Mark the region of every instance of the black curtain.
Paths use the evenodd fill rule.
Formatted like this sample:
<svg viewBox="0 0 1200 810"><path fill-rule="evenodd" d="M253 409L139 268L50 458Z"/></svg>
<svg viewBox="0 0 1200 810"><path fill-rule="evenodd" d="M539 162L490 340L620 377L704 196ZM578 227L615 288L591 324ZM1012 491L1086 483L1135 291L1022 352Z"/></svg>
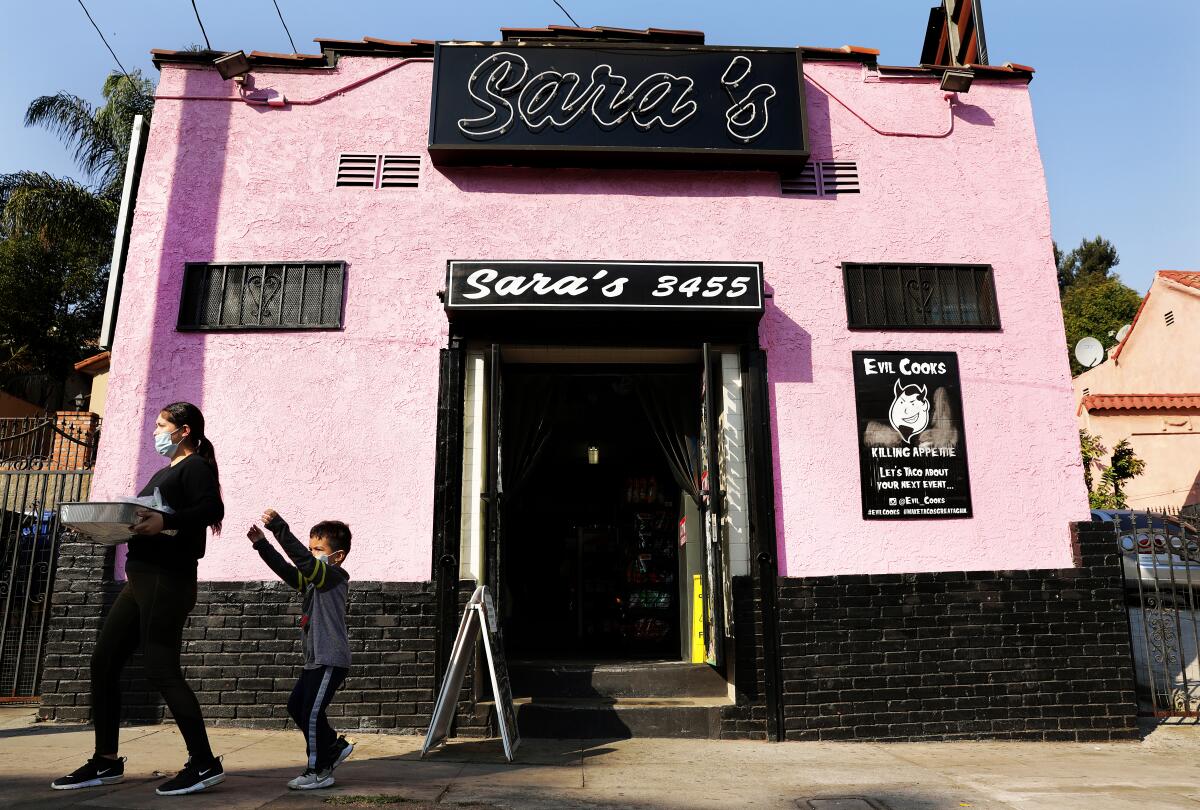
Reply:
<svg viewBox="0 0 1200 810"><path fill-rule="evenodd" d="M702 504L701 485L700 424L700 392L697 378L693 375L669 374L631 374L639 398L655 436L666 457L673 476L685 494L698 505Z"/></svg>
<svg viewBox="0 0 1200 810"><path fill-rule="evenodd" d="M559 411L565 390L559 375L539 374L506 375L500 442L501 452L500 488L503 499L507 500L518 494L528 483L547 446L555 428L555 416Z"/></svg>

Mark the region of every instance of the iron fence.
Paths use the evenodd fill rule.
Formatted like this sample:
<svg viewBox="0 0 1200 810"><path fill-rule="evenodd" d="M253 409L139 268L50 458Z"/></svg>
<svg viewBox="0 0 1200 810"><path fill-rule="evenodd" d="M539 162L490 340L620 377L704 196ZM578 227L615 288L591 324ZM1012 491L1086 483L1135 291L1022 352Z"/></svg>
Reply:
<svg viewBox="0 0 1200 810"><path fill-rule="evenodd" d="M60 503L88 499L99 432L99 418L87 413L65 417L0 419L0 703L34 701L37 697L57 559L64 529L59 520Z"/></svg>
<svg viewBox="0 0 1200 810"><path fill-rule="evenodd" d="M1200 536L1189 522L1168 514L1149 512L1122 512L1110 516L1115 520L1117 541L1121 557L1140 714L1161 718L1200 718Z"/></svg>

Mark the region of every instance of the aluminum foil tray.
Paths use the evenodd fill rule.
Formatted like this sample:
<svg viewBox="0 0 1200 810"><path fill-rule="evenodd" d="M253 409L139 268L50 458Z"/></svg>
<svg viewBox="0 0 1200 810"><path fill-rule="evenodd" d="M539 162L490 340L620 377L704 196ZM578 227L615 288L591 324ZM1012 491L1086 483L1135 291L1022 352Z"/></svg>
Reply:
<svg viewBox="0 0 1200 810"><path fill-rule="evenodd" d="M132 536L128 527L138 521L136 514L139 510L147 508L138 504L121 502L68 502L60 504L60 522L73 530L86 535L100 543L108 545L116 545L127 542Z"/></svg>

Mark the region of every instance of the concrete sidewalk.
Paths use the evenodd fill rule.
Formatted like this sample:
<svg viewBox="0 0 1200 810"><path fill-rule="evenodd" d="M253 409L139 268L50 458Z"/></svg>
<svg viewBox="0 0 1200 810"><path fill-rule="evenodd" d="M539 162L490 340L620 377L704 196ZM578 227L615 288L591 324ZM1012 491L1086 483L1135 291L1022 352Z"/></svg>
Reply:
<svg viewBox="0 0 1200 810"><path fill-rule="evenodd" d="M371 734L357 735L355 754L338 770L336 787L301 794L286 789L285 781L303 770L303 741L299 732L210 728L213 750L223 755L228 781L206 793L184 797L157 797L153 786L182 766L187 755L174 725L122 728L122 754L128 758L125 781L119 785L70 792L49 790L48 781L81 765L93 750L90 726L35 723L33 709L0 708L0 808L313 808L389 806L404 810L443 807L459 810L491 808L785 808L792 810L917 810L967 807L1072 810L1200 810L1200 726L1155 728L1141 743L793 743L779 744L682 740L524 740L515 764L504 763L499 741L452 742L423 762L419 757L421 738Z"/></svg>

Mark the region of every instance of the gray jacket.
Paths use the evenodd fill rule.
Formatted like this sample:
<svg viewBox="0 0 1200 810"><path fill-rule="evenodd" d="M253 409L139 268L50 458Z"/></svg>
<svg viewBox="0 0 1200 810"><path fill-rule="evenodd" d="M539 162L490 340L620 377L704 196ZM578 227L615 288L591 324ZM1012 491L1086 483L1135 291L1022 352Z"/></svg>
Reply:
<svg viewBox="0 0 1200 810"><path fill-rule="evenodd" d="M316 558L291 532L286 521L277 517L266 526L294 564L288 564L265 537L253 544L264 561L283 581L303 594L302 616L300 624L303 644L305 669L314 669L323 666L349 668L351 660L346 619L349 575L342 567L329 565Z"/></svg>

